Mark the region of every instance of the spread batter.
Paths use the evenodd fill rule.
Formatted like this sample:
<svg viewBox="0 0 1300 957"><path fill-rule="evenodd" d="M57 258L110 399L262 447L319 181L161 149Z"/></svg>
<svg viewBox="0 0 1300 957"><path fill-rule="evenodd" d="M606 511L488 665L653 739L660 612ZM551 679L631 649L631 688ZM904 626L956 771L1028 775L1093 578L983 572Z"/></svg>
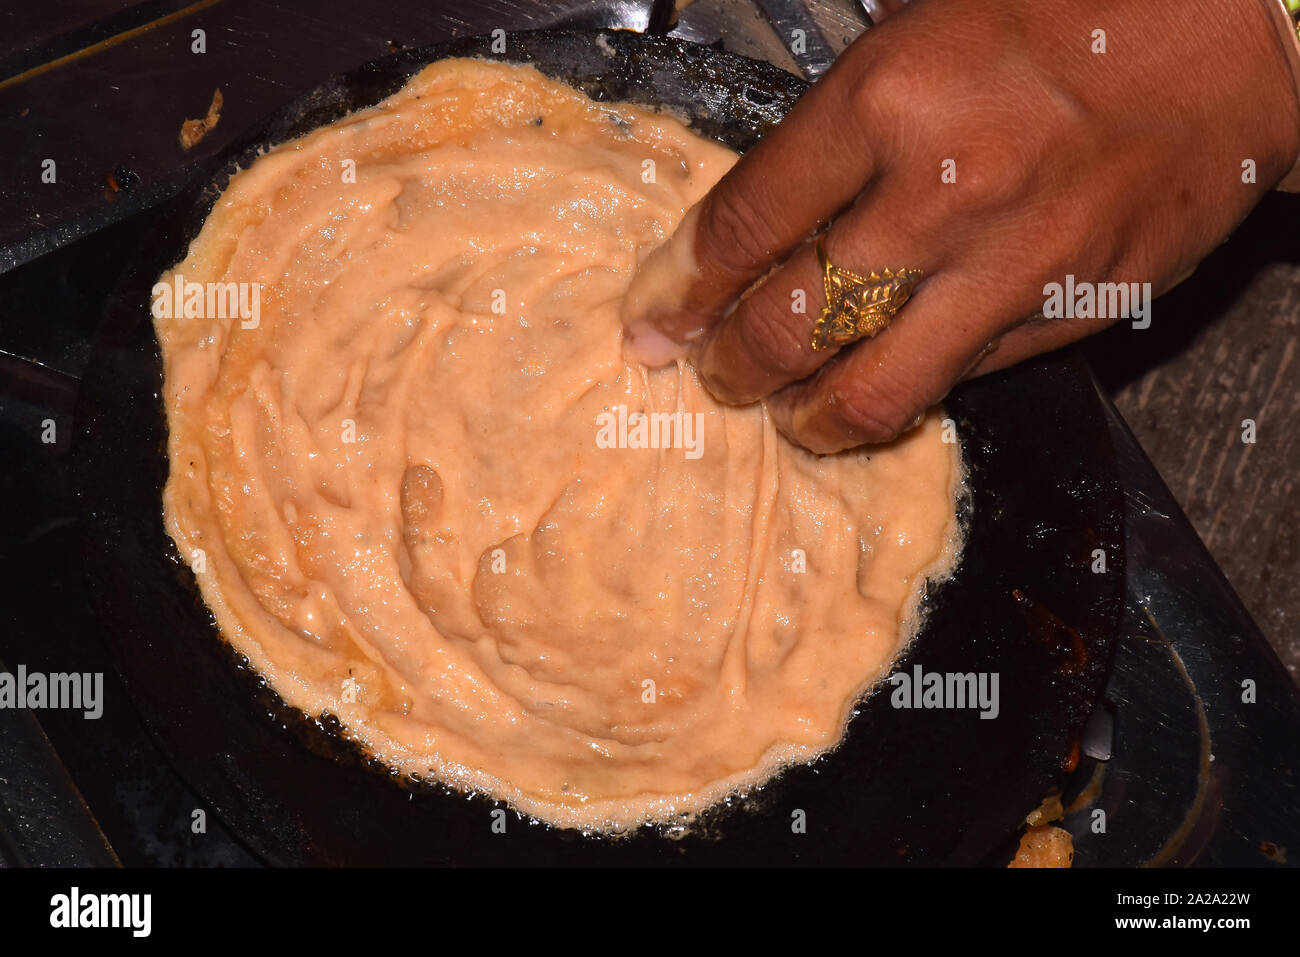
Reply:
<svg viewBox="0 0 1300 957"><path fill-rule="evenodd" d="M837 744L856 698L882 675L912 630L925 578L946 573L956 556L960 462L934 414L893 446L818 458L780 439L761 405L736 409L715 403L685 363L653 372L623 357L618 304L638 264L736 159L665 114L597 103L530 68L456 59L432 64L386 101L271 151L234 177L183 260L155 286L154 320L164 356L170 466L164 517L224 635L293 707L336 714L351 736L394 769L505 799L524 812L558 825L613 831L648 821L675 821Z"/></svg>

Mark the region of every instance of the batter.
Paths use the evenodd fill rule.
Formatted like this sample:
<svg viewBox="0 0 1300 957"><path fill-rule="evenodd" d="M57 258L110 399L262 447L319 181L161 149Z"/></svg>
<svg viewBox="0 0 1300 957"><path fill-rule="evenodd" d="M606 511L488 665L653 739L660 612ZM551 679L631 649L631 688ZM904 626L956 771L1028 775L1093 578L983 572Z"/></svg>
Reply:
<svg viewBox="0 0 1300 957"><path fill-rule="evenodd" d="M233 179L183 260L155 286L154 316L164 358L170 470L164 519L226 637L293 707L337 715L351 736L394 769L490 794L555 825L606 831L680 819L837 744L856 698L883 674L912 630L922 585L954 562L960 461L934 415L892 447L818 458L780 439L761 405L736 409L715 403L686 364L651 372L624 359L618 307L637 265L737 158L669 117L627 105L604 106L530 68L459 59L432 64L389 100L271 151Z"/></svg>

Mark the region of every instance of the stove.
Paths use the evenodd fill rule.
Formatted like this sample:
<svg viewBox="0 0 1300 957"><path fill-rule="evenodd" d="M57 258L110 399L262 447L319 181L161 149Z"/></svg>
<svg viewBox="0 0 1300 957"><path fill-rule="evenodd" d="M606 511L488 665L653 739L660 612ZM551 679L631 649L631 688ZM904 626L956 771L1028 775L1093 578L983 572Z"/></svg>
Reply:
<svg viewBox="0 0 1300 957"><path fill-rule="evenodd" d="M79 711L0 709L0 863L40 865L256 865L261 863L216 817L171 769L130 704L82 584L82 544L69 460L81 377L87 369L104 299L121 270L120 253L138 246L156 206L175 194L201 164L264 115L327 78L394 50L497 29L576 26L655 30L758 57L814 79L869 22L873 3L698 0L672 16L668 5L630 2L394 2L381 12L334 0L297 4L257 0L202 0L198 3L95 0L70 23L35 8L5 15L14 23L0 47L0 150L0 350L0 670L103 673L102 717L86 722ZM1065 797L1077 866L1278 866L1300 853L1300 693L1219 571L1116 410L1103 396L1125 492L1127 594L1112 676L1087 729ZM202 116L216 88L223 91L222 120L191 152L177 142L181 121ZM800 29L808 40L796 57L783 40ZM54 162L55 181L42 183L45 160ZM202 817L204 829L178 825Z"/></svg>

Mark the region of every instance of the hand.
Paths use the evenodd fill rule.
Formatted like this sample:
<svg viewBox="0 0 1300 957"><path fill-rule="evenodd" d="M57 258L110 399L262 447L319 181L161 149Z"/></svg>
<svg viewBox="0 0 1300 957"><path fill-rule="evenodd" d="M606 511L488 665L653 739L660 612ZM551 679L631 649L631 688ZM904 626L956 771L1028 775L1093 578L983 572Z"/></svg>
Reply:
<svg viewBox="0 0 1300 957"><path fill-rule="evenodd" d="M963 378L995 370L1084 337L1115 318L1042 318L1046 286L1075 281L1149 283L1156 295L1185 278L1291 168L1300 149L1300 110L1284 49L1262 0L1100 0L919 0L855 42L785 119L739 162L643 264L623 305L629 353L654 366L688 354L710 390L725 403L764 401L785 436L819 453L895 438ZM920 268L925 277L888 329L842 349L812 350L810 333L824 303L823 278L811 237L830 222L824 245L831 263L859 273L889 268ZM1255 183L1242 174L1246 160L1254 161ZM1105 52L1097 52L1096 30L1104 31ZM795 311L799 289L806 297L805 312Z"/></svg>

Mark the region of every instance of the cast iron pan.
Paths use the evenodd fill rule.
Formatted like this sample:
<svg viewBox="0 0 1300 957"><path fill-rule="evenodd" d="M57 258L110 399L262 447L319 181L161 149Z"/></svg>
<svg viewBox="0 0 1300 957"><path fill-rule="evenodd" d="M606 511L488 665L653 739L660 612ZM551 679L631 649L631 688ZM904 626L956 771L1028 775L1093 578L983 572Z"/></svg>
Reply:
<svg viewBox="0 0 1300 957"><path fill-rule="evenodd" d="M975 710L894 710L884 693L863 702L840 749L812 764L791 768L756 793L721 804L683 835L649 827L615 840L548 828L507 812L506 835L491 832L493 801L398 779L347 742L331 715L314 720L291 710L220 639L192 578L162 526L160 497L167 471L159 353L149 319L149 289L158 275L181 257L231 173L261 150L382 99L428 61L447 56L492 56L488 38L469 38L387 57L331 82L280 112L158 216L153 236L129 258L83 388L76 459L84 514L86 583L138 709L175 768L237 834L269 862L283 864L823 863L885 865L994 863L1007 854L1021 821L1073 766L1080 730L1104 681L1123 588L1121 503L1106 426L1086 372L1076 360L1058 356L964 386L948 402L970 470L969 537L957 576L928 595L929 622L898 667L1000 673L1000 716L982 721ZM743 151L790 108L807 85L767 64L671 39L607 31L605 52L593 32L548 31L508 35L505 60L531 63L600 99L665 105L706 134ZM1090 570L1098 547L1108 555L1105 573ZM801 809L807 831L791 826Z"/></svg>

